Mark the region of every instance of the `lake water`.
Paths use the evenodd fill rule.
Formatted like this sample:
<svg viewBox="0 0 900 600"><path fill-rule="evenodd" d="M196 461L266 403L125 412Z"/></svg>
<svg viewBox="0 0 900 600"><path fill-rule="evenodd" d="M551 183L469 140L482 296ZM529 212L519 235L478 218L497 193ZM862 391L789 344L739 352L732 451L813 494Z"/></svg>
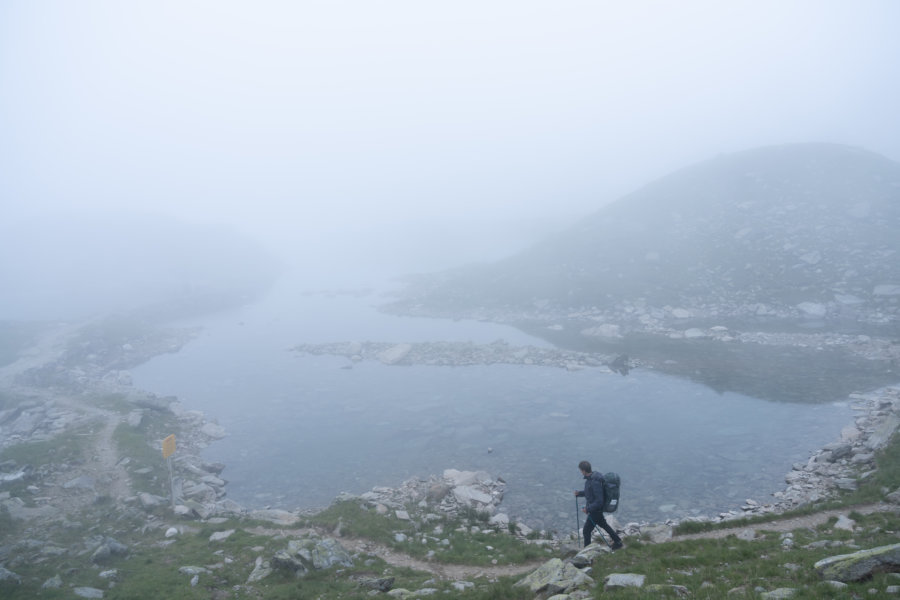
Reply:
<svg viewBox="0 0 900 600"><path fill-rule="evenodd" d="M162 395L177 395L186 408L200 410L226 428L228 437L209 446L204 457L225 463L229 497L248 507L308 508L325 506L340 492L361 493L380 485L392 487L409 477L439 474L445 469L484 470L507 481L504 511L533 527L564 531L575 528L573 489L583 487L577 464L587 458L599 471L617 471L623 479L619 520L653 520L717 512L738 506L747 497L766 503L794 462L805 461L814 450L835 439L853 416L845 402L814 405L769 402L731 393L720 393L694 383L637 368L626 377L593 369L570 372L559 368L504 365L462 367L388 366L369 361L350 366L346 358L300 354L289 350L295 344L347 341L469 341L486 344L501 338L512 345L549 345L510 327L480 322L396 317L380 313L373 307L385 299L377 295L302 294L287 280L256 304L181 324L204 326L203 334L176 354L158 356L133 372L135 385Z"/></svg>

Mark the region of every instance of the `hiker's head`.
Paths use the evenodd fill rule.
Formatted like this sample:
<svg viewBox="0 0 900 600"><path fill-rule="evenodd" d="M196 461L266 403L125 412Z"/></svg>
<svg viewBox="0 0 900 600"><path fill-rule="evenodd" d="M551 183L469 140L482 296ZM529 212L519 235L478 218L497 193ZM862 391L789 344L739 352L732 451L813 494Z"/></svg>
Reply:
<svg viewBox="0 0 900 600"><path fill-rule="evenodd" d="M577 465L580 471L585 474L590 474L592 471L592 467L589 461L583 460Z"/></svg>

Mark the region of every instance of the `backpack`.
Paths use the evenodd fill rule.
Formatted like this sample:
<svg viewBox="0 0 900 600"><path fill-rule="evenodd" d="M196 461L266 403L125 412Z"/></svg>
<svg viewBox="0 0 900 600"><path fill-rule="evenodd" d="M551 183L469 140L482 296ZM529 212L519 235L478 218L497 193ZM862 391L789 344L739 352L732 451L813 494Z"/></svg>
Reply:
<svg viewBox="0 0 900 600"><path fill-rule="evenodd" d="M620 478L618 474L613 472L609 472L601 476L604 496L604 504L601 510L606 513L612 513L616 511L619 503L620 489Z"/></svg>

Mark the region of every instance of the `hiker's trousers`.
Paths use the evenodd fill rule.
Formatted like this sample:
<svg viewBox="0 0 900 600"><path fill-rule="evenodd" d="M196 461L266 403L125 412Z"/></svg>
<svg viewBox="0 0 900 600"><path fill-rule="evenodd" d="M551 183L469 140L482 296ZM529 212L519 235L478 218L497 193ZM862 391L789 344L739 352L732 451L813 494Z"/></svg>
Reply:
<svg viewBox="0 0 900 600"><path fill-rule="evenodd" d="M588 513L588 517L583 528L584 543L585 547L591 543L591 535L595 526L598 526L608 534L612 540L612 543L620 543L621 539L605 519L602 511Z"/></svg>

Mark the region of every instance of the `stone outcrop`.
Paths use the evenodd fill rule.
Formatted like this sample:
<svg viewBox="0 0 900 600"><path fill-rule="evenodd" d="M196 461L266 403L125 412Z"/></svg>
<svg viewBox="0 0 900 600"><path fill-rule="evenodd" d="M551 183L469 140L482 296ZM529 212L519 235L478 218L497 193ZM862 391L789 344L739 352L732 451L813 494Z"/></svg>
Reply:
<svg viewBox="0 0 900 600"><path fill-rule="evenodd" d="M301 577L313 571L326 569L336 566L349 567L353 565L352 559L347 551L334 539L310 537L305 539L297 540L290 540L286 548L275 553L270 562L273 567L287 570L293 572L296 576Z"/></svg>
<svg viewBox="0 0 900 600"><path fill-rule="evenodd" d="M494 479L488 472L478 471L461 471L454 469L446 469L441 477L432 477L425 479L414 478L403 482L398 488L376 487L358 497L377 510L380 506L385 513L387 509L402 510L409 504L414 503L432 507L444 514L455 516L466 510L472 510L498 517L504 513L496 513L502 501L506 485L501 478ZM342 498L354 498L346 495Z"/></svg>
<svg viewBox="0 0 900 600"><path fill-rule="evenodd" d="M844 582L860 581L880 572L900 572L900 544L894 544L831 557L816 562L814 567L823 579Z"/></svg>
<svg viewBox="0 0 900 600"><path fill-rule="evenodd" d="M593 579L571 564L565 562L558 558L553 558L515 584L519 587L524 587L535 594L544 594L549 595L570 593L576 589L590 587L594 583Z"/></svg>

